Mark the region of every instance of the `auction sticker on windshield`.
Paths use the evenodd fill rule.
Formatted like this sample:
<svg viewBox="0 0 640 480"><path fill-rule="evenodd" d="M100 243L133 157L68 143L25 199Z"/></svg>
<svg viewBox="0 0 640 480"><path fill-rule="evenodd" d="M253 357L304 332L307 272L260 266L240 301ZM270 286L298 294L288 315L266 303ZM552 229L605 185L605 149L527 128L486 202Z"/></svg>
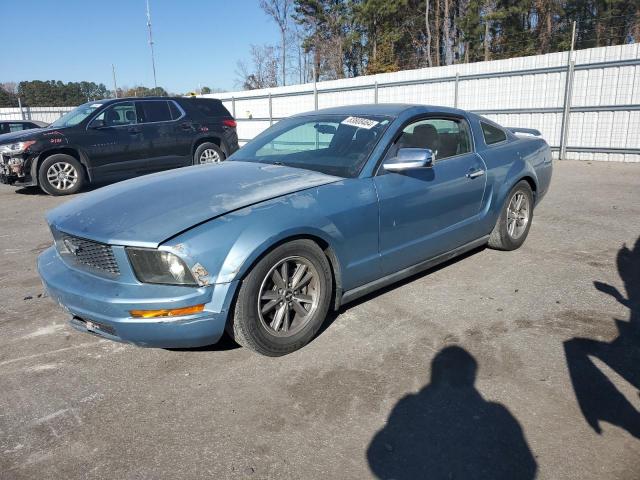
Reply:
<svg viewBox="0 0 640 480"><path fill-rule="evenodd" d="M376 126L379 122L377 121L359 117L350 116L345 119L340 123L351 126L359 128L370 129Z"/></svg>

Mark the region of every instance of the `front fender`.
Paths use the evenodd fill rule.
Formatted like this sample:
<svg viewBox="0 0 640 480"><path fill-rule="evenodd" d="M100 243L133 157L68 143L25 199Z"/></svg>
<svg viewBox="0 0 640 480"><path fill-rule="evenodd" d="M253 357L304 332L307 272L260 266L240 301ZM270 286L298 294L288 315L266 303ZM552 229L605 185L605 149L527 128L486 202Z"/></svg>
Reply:
<svg viewBox="0 0 640 480"><path fill-rule="evenodd" d="M379 275L377 235L378 223L377 199L370 179L350 179L288 195L243 208L207 222L165 242L160 248L171 251L181 256L193 270L196 265L203 266L207 274L202 280L206 283L226 283L242 278L262 255L277 244L294 237L310 237L319 239L331 248L339 271L343 272L341 283L345 289L364 283Z"/></svg>

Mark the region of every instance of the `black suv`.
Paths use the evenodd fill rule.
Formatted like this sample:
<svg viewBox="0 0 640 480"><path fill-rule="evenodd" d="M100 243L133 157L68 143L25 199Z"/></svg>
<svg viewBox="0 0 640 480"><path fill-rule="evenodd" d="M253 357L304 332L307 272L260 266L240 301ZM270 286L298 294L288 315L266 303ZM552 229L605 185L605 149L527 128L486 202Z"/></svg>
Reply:
<svg viewBox="0 0 640 480"><path fill-rule="evenodd" d="M219 162L238 149L236 122L220 100L188 97L148 97L103 100L84 104L67 113L46 128L0 135L0 182L20 186L37 185L50 195L62 195L75 193L90 182L114 181L168 169L190 165Z"/></svg>

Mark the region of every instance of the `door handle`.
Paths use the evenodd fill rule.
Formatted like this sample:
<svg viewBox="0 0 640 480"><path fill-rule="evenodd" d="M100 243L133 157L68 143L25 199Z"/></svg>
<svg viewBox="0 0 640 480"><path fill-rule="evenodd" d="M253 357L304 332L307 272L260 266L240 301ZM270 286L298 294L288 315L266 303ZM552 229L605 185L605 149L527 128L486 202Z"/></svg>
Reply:
<svg viewBox="0 0 640 480"><path fill-rule="evenodd" d="M485 171L483 170L477 170L473 171L471 171L465 175L467 176L465 177L472 179L479 177L485 174Z"/></svg>
<svg viewBox="0 0 640 480"><path fill-rule="evenodd" d="M141 132L141 128L139 127L135 127L131 126L133 127L128 127L128 132L132 134L137 134Z"/></svg>
<svg viewBox="0 0 640 480"><path fill-rule="evenodd" d="M193 127L191 123L186 122L180 124L180 128L183 130L188 131L192 130L192 126Z"/></svg>

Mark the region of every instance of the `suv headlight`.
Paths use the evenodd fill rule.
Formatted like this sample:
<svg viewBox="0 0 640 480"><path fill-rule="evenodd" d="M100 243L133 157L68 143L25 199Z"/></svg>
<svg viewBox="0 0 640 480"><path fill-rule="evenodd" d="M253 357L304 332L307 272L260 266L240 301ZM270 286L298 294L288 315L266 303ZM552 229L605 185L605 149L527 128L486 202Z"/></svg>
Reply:
<svg viewBox="0 0 640 480"><path fill-rule="evenodd" d="M37 142L34 139L29 141L25 141L6 145L0 146L0 151L11 154L17 154L22 153L28 149L32 145Z"/></svg>
<svg viewBox="0 0 640 480"><path fill-rule="evenodd" d="M175 254L165 251L152 249L132 248L127 247L126 250L128 257L137 278L140 282L146 283L196 286L198 285L193 275L183 260Z"/></svg>

